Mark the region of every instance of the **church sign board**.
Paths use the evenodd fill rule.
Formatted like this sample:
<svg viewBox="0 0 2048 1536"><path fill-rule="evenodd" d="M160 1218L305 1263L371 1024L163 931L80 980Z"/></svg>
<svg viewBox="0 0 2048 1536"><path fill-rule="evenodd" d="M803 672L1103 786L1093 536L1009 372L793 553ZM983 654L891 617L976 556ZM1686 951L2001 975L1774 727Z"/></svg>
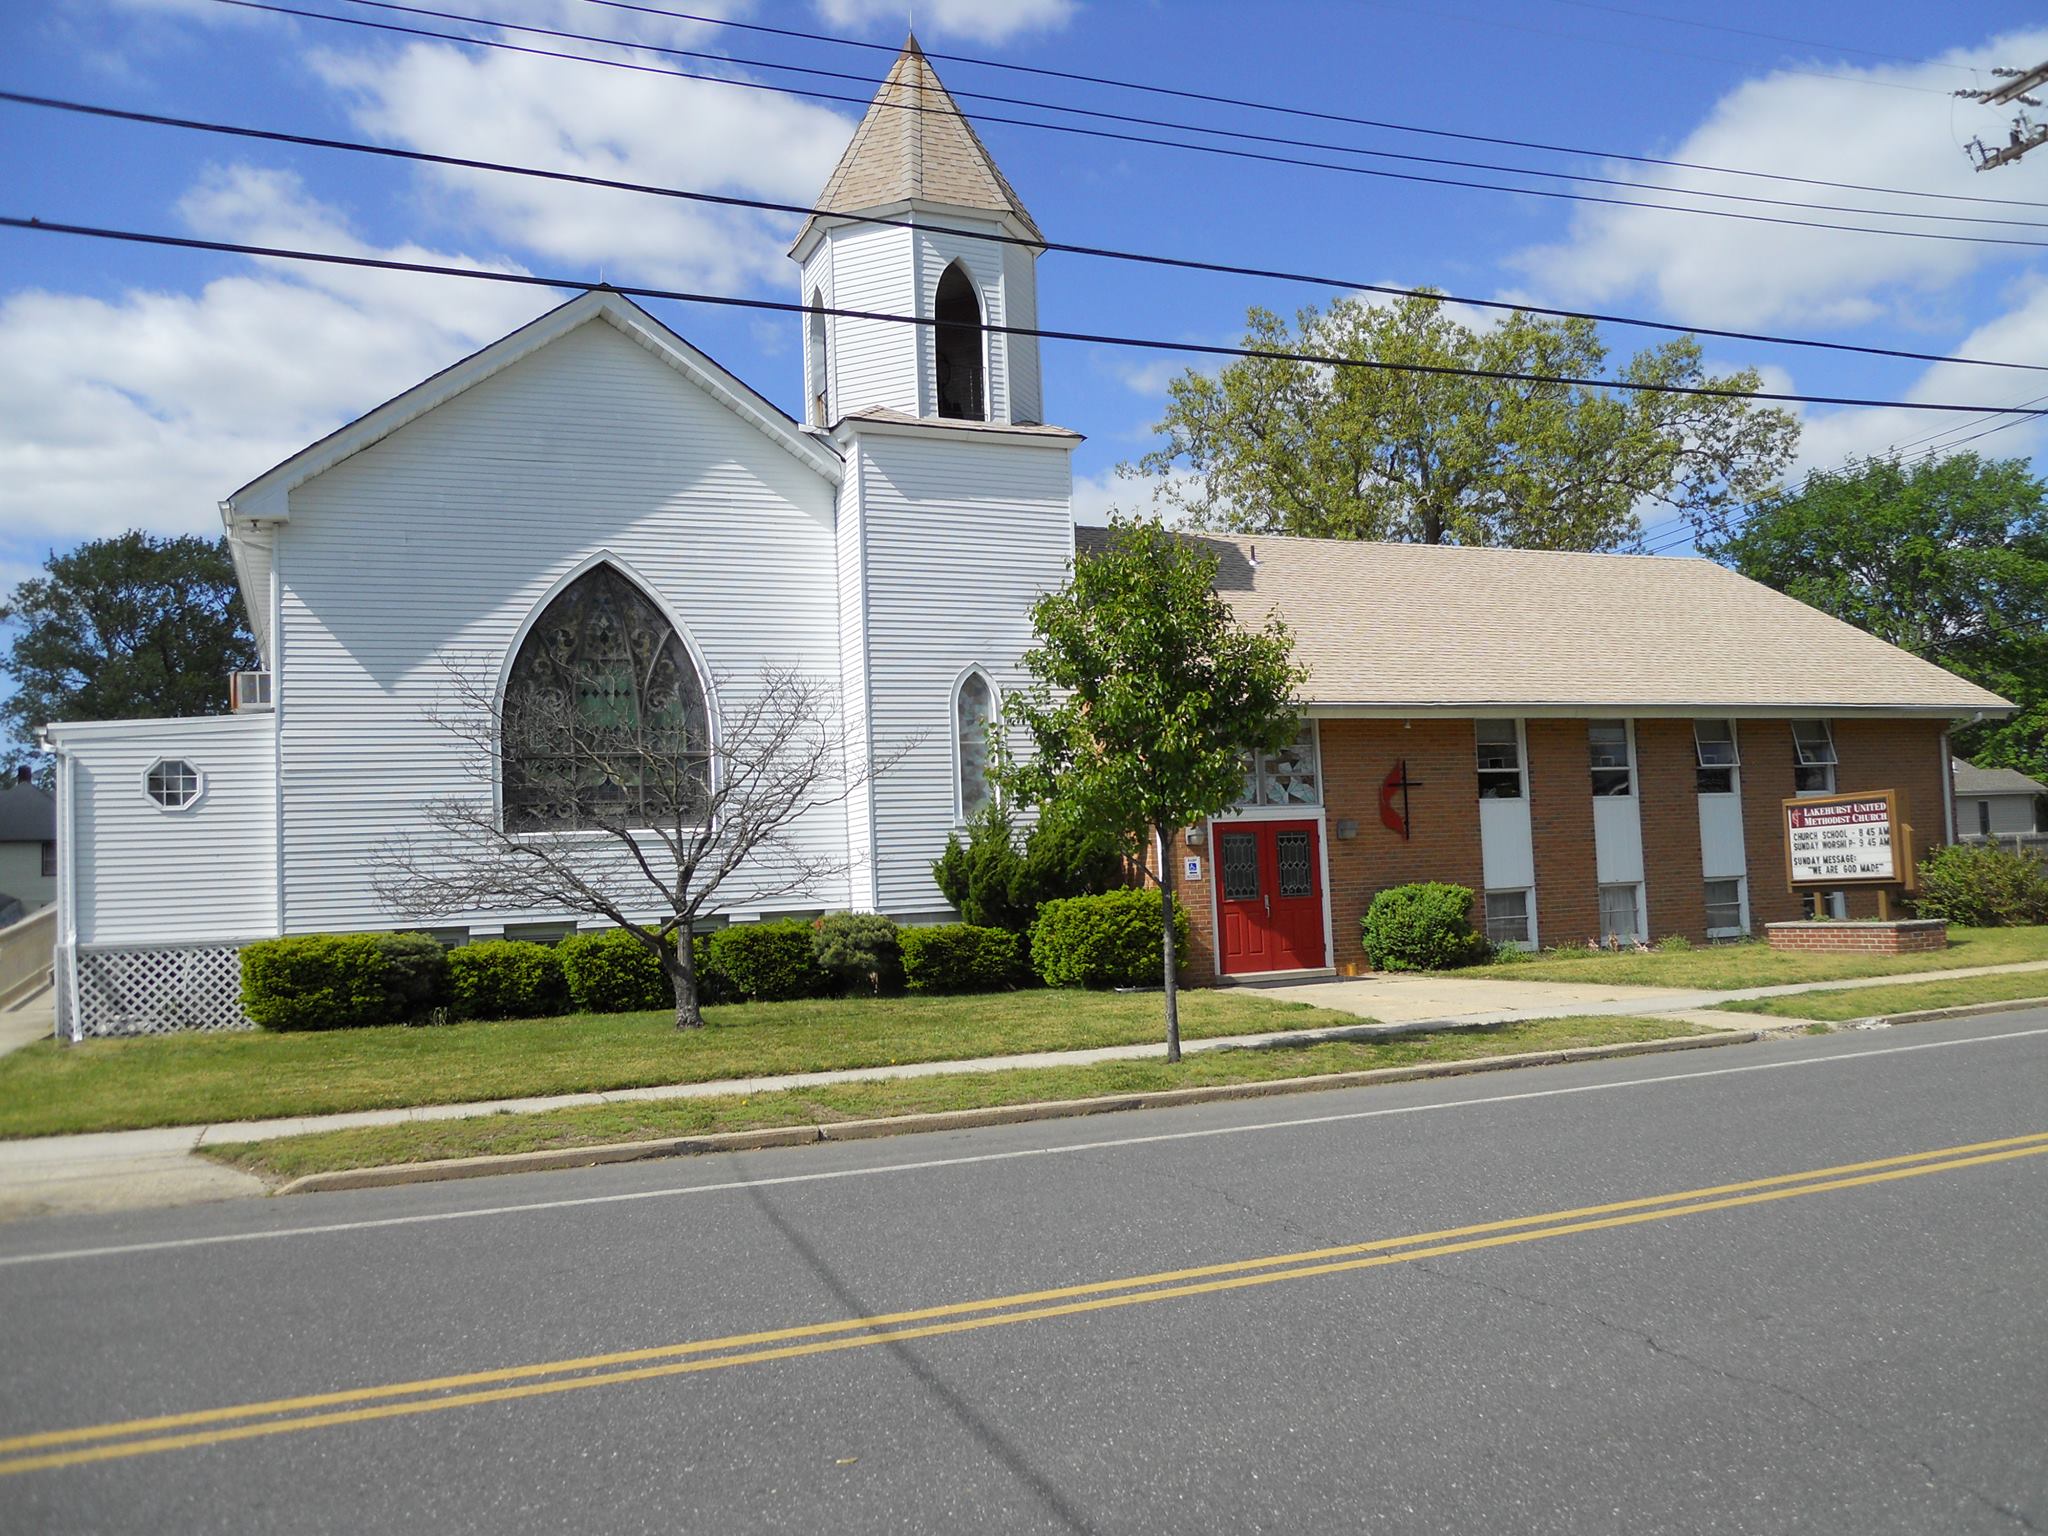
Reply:
<svg viewBox="0 0 2048 1536"><path fill-rule="evenodd" d="M1905 884L1911 867L1907 844L1911 831L1899 821L1895 791L1877 791L1863 794L1789 798L1784 801L1788 884L1792 887L1835 887L1857 884Z"/></svg>

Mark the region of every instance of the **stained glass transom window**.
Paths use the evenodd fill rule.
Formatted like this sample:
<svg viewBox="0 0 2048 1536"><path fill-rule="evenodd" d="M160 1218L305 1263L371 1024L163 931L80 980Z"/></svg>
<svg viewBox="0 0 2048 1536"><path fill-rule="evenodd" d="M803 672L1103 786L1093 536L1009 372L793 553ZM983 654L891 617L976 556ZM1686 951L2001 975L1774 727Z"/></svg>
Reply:
<svg viewBox="0 0 2048 1536"><path fill-rule="evenodd" d="M571 584L544 611L522 644L507 684L503 726L503 803L507 830L533 832L691 825L703 813L710 779L710 722L703 683L681 638L645 593L611 565L599 565Z"/></svg>
<svg viewBox="0 0 2048 1536"><path fill-rule="evenodd" d="M1239 805L1250 806L1320 805L1321 801L1319 768L1314 727L1310 721L1302 720L1296 740L1277 751L1250 754L1246 761L1246 792Z"/></svg>

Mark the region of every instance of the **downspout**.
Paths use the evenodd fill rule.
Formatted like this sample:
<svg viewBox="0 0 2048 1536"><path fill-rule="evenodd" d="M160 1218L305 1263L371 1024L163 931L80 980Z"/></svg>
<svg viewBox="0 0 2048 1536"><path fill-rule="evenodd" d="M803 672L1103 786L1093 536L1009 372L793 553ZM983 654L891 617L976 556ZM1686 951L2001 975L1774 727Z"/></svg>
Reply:
<svg viewBox="0 0 2048 1536"><path fill-rule="evenodd" d="M274 915L277 935L286 935L285 817L282 720L284 710L281 557L281 541L275 524L270 531L270 687L273 728Z"/></svg>
<svg viewBox="0 0 2048 1536"><path fill-rule="evenodd" d="M57 758L58 926L52 961L52 981L55 994L54 1035L60 1040L68 1037L75 1042L82 1039L77 1010L78 978L76 955L75 794L72 754L48 738L46 727L38 744Z"/></svg>

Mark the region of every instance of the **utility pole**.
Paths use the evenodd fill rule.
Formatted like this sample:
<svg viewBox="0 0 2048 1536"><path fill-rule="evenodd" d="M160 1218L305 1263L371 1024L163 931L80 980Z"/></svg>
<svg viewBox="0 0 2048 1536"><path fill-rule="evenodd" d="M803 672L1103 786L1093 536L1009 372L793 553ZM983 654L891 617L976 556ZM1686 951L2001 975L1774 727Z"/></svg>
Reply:
<svg viewBox="0 0 2048 1536"><path fill-rule="evenodd" d="M2048 60L2029 69L1994 68L1990 73L2002 83L1984 90L1957 90L1954 95L1989 105L2020 104L2024 107L2041 108L2041 100L2028 93L2048 85ZM2025 110L2017 112L2011 124L2008 144L1990 149L1978 138L1971 141L1969 148L1978 161L1976 168L1980 172L2018 161L2030 151L2048 143L2048 122L2035 122Z"/></svg>

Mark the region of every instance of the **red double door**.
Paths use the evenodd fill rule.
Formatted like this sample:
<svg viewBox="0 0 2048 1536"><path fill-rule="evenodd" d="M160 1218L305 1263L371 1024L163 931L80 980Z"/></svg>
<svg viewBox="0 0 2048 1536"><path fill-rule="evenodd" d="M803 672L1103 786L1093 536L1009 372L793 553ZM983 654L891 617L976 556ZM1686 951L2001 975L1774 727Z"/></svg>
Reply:
<svg viewBox="0 0 2048 1536"><path fill-rule="evenodd" d="M1324 911L1317 823L1311 822L1256 822L1215 829L1220 939L1220 970L1227 974L1321 968L1326 962Z"/></svg>

